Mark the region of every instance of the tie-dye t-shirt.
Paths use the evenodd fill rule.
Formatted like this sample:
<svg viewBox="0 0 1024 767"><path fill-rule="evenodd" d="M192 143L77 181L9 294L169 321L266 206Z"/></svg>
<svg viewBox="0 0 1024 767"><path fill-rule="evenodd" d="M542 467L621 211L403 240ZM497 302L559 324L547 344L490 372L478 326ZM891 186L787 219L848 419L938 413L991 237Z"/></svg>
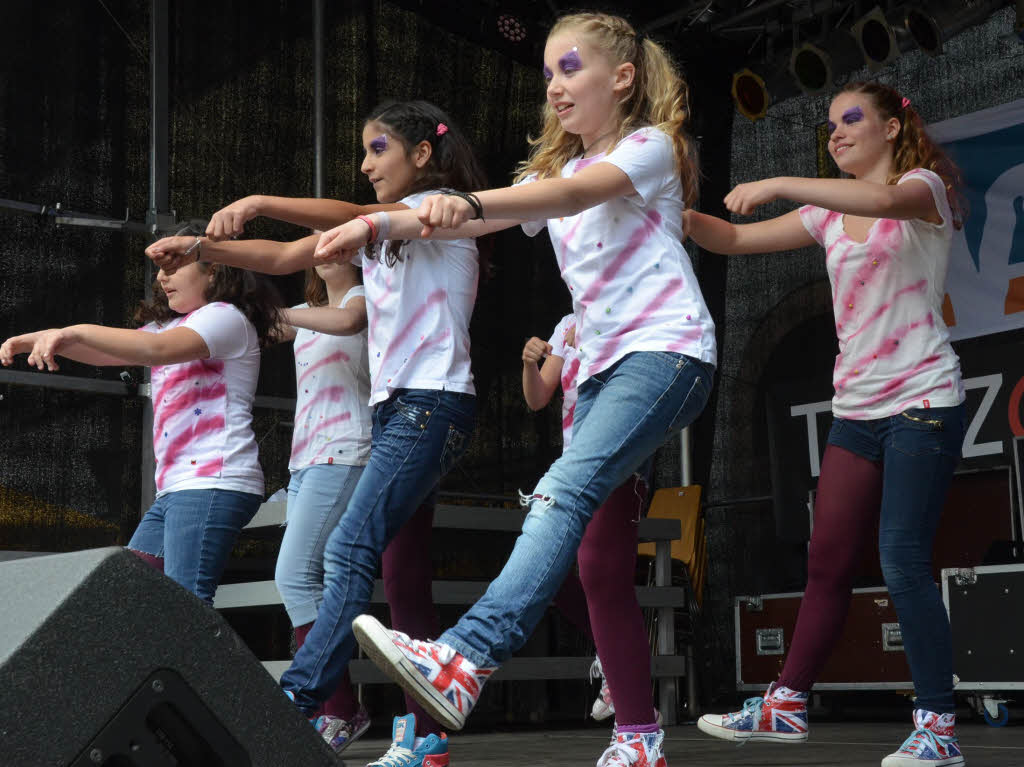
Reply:
<svg viewBox="0 0 1024 767"><path fill-rule="evenodd" d="M522 224L525 232L532 236L547 226L563 280L569 288L579 329L576 340L580 363L577 386L633 351L670 351L684 354L714 365L716 361L715 330L687 254L682 245L682 187L676 171L672 141L664 132L649 126L629 134L609 152L592 158L572 158L560 172L566 179L593 162L610 162L627 174L637 194L613 199L572 216Z"/></svg>
<svg viewBox="0 0 1024 767"><path fill-rule="evenodd" d="M371 382L370 405L389 399L396 389L446 390L471 394L475 393L470 365L469 325L477 292L479 266L476 240L466 238L453 240L410 240L401 249L401 260L391 267L378 258L370 259L361 253L353 262L362 266L368 317L368 347ZM427 191L408 196L399 201L414 210L425 197L438 191ZM382 254L389 244L385 242L380 245Z"/></svg>
<svg viewBox="0 0 1024 767"><path fill-rule="evenodd" d="M264 489L263 476L258 460L257 446L251 426L253 402L259 373L260 353L257 333L251 322L233 305L216 301L161 325L150 323L142 327L141 331L159 333L181 326L191 329L203 339L210 353L209 359L151 367L151 383L157 495L188 489L225 489L263 495Z"/></svg>
<svg viewBox="0 0 1024 767"><path fill-rule="evenodd" d="M841 213L813 206L800 207L800 217L808 232L826 248L826 263L832 289L839 352L834 366L832 413L841 418L864 420L888 417L912 408L956 406L965 400L959 361L950 344L949 334L942 316L945 278L950 256L952 217L943 182L933 171L917 169L904 174L898 183L921 179L930 186L942 224L933 224L920 219L903 220L879 219L871 225L866 242L858 242L846 234Z"/></svg>
<svg viewBox="0 0 1024 767"><path fill-rule="evenodd" d="M294 350L297 392L292 444L289 470L294 472L315 464L365 465L370 457L371 415L367 404L370 390L366 331L346 336L331 335L296 327ZM363 286L356 286L347 291L338 308L344 308L352 299L365 295ZM307 308L306 303L294 308Z"/></svg>
<svg viewBox="0 0 1024 767"><path fill-rule="evenodd" d="M571 441L574 414L577 398L576 378L580 364L576 348L566 342L570 332L576 328L575 315L569 314L562 318L555 328L548 342L552 348L551 355L560 357L564 360L560 376L563 399L561 413L562 417L563 451L568 448Z"/></svg>

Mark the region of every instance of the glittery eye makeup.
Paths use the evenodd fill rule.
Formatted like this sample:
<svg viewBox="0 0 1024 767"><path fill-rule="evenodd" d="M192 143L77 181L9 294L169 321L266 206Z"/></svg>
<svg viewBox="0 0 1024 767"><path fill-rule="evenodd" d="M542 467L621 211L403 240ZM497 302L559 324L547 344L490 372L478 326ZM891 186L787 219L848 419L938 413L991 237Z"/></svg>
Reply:
<svg viewBox="0 0 1024 767"><path fill-rule="evenodd" d="M856 106L845 111L842 116L845 123L850 124L861 121L864 117L864 113L860 106Z"/></svg>
<svg viewBox="0 0 1024 767"><path fill-rule="evenodd" d="M545 81L549 81L552 79L553 75L552 71L545 65L542 70L543 76Z"/></svg>
<svg viewBox="0 0 1024 767"><path fill-rule="evenodd" d="M574 48L562 56L558 61L558 65L562 72L567 74L582 69L582 63L578 53L578 48Z"/></svg>
<svg viewBox="0 0 1024 767"><path fill-rule="evenodd" d="M387 150L388 144L386 135L382 135L370 141L369 145L371 150L379 154Z"/></svg>

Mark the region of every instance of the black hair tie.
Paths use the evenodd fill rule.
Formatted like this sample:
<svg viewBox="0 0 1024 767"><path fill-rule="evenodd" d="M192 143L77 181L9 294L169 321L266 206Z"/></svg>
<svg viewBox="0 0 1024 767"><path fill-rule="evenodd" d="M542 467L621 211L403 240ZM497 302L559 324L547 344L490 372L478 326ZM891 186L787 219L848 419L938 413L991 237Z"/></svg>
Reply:
<svg viewBox="0 0 1024 767"><path fill-rule="evenodd" d="M458 197L468 202L474 210L474 215L471 220L484 220L483 209L478 197L472 193L467 193L453 190L445 193L448 196L453 196Z"/></svg>

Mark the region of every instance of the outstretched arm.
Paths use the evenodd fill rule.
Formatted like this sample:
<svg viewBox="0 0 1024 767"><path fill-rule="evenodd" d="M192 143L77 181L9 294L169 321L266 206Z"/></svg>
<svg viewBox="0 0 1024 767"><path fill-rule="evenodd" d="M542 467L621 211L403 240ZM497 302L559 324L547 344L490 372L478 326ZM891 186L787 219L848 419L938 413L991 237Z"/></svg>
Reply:
<svg viewBox="0 0 1024 767"><path fill-rule="evenodd" d="M725 197L726 206L733 214L750 215L758 206L780 198L803 204L809 204L846 214L874 218L901 219L921 219L934 223L941 222L930 187L925 181L913 178L901 184L883 184L855 179L826 179L791 177L777 177L738 185Z"/></svg>
<svg viewBox="0 0 1024 767"><path fill-rule="evenodd" d="M314 265L313 254L319 235L311 235L302 239L286 243L265 240L215 241L202 237L200 246L186 256L186 251L195 244L195 237L166 237L150 245L145 251L147 256L168 274L200 258L205 262L219 263L269 274L288 274Z"/></svg>
<svg viewBox="0 0 1024 767"><path fill-rule="evenodd" d="M29 352L28 363L42 370L60 370L56 358L60 356L93 365L148 365L172 364L209 357L209 349L200 335L190 328L179 327L160 333L155 333L94 325L73 325L65 328L46 330L9 339L0 348L0 363L10 365L14 354Z"/></svg>
<svg viewBox="0 0 1024 767"><path fill-rule="evenodd" d="M750 224L734 224L719 218L687 209L683 213L683 231L702 248L713 253L732 255L794 250L817 244L814 239L804 226L797 210L769 220Z"/></svg>
<svg viewBox="0 0 1024 767"><path fill-rule="evenodd" d="M342 308L325 306L283 310L283 321L289 325L332 335L355 335L367 327L367 315L365 298L357 297L350 300L346 306Z"/></svg>
<svg viewBox="0 0 1024 767"><path fill-rule="evenodd" d="M258 195L252 195L236 201L214 213L206 230L207 236L213 240L229 239L242 233L247 222L259 216L263 216L314 229L325 230L349 221L359 215L367 215L374 212L407 209L406 205L395 203L362 206L343 201L317 198L294 198Z"/></svg>

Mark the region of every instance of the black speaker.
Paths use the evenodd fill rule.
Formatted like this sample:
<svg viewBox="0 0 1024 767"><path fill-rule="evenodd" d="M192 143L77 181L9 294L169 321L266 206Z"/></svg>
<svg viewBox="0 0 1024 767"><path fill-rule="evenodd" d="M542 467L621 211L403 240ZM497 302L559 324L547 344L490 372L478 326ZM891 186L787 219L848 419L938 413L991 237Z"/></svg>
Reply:
<svg viewBox="0 0 1024 767"><path fill-rule="evenodd" d="M18 767L262 767L338 765L336 757L217 611L121 548L105 548L66 554L33 557L0 564L0 766Z"/></svg>

